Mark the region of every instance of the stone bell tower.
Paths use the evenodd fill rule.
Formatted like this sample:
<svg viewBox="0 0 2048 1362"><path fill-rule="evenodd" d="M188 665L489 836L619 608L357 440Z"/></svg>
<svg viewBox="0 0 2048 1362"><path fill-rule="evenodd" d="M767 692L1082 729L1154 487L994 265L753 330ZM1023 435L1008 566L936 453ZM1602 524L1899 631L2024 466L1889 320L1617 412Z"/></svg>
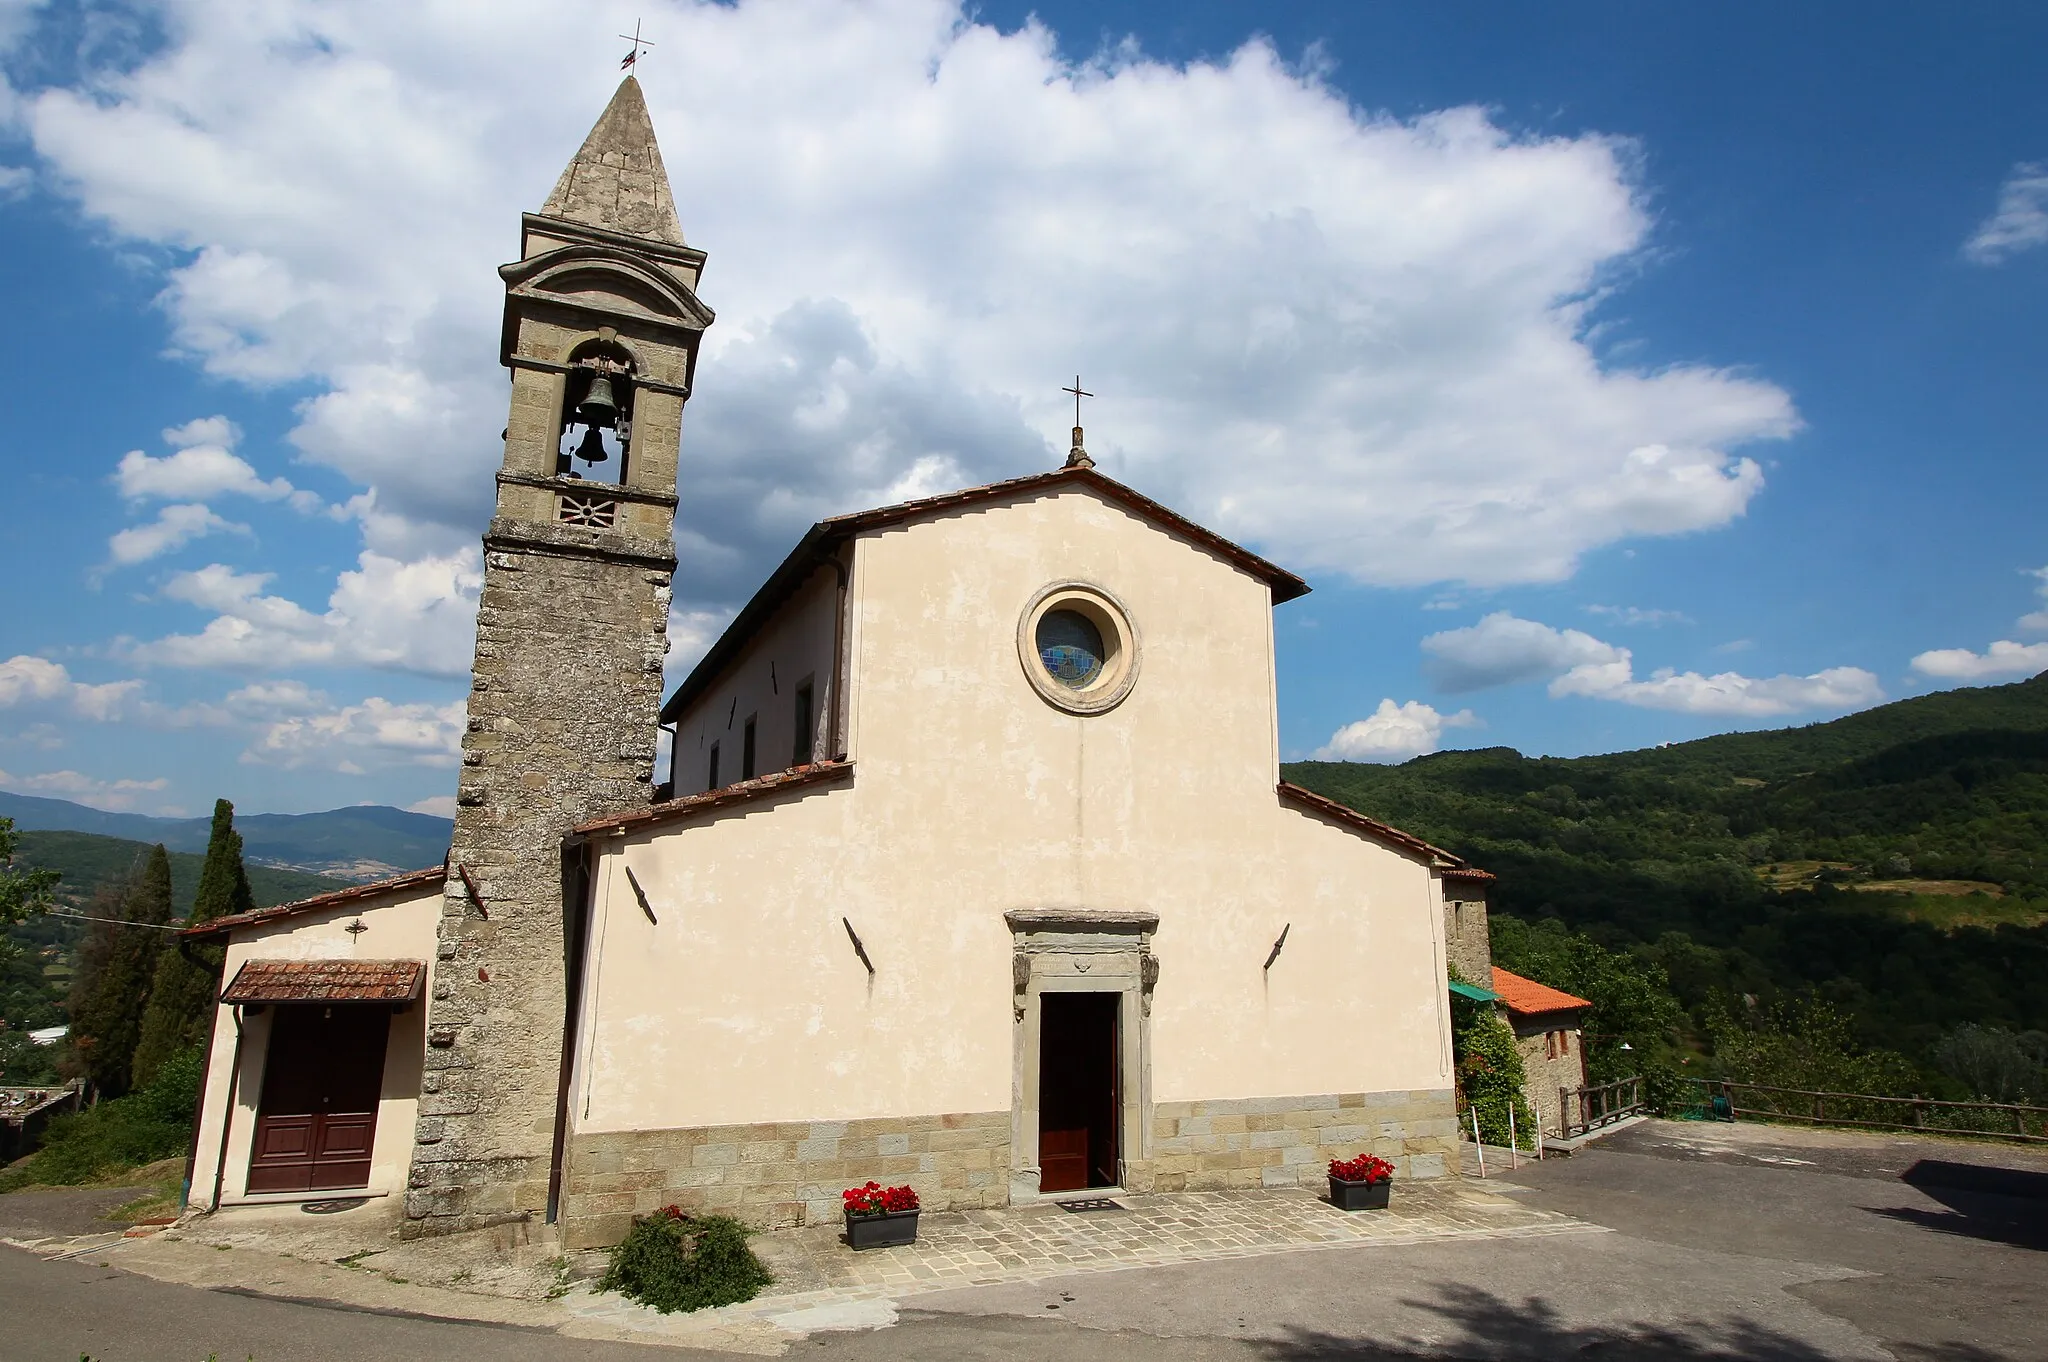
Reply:
<svg viewBox="0 0 2048 1362"><path fill-rule="evenodd" d="M408 1237L541 1218L548 1212L572 983L567 977L582 896L578 866L564 864L563 835L576 824L650 802L671 588L680 422L703 332L714 316L694 294L706 256L685 243L640 86L629 75L538 213L523 216L521 260L500 268L507 289L500 359L511 370L511 400L494 516L484 539L486 563L460 777L405 1224Z"/></svg>

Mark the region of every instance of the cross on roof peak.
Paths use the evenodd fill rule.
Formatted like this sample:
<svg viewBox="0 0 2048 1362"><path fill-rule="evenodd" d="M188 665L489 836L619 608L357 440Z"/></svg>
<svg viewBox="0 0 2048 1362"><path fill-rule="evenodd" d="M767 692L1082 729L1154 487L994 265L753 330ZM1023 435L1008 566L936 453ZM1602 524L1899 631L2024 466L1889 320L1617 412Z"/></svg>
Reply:
<svg viewBox="0 0 2048 1362"><path fill-rule="evenodd" d="M1093 461L1084 448L1081 420L1081 400L1096 395L1082 388L1080 377L1076 375L1072 387L1061 388L1062 392L1071 393L1075 399L1075 422L1072 432L1072 444L1065 464L1069 467L1092 468Z"/></svg>

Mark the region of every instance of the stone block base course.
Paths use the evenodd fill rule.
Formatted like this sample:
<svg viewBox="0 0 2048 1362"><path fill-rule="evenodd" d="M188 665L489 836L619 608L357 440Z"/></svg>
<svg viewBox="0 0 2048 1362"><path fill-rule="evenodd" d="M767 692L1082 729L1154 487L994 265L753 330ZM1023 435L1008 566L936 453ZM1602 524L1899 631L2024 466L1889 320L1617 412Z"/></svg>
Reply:
<svg viewBox="0 0 2048 1362"><path fill-rule="evenodd" d="M1392 1162L1398 1180L1433 1179L1457 1172L1457 1135L1454 1094L1448 1089L1159 1103L1155 1107L1151 1158L1126 1170L1131 1191L1173 1192L1325 1185L1328 1161L1372 1153Z"/></svg>
<svg viewBox="0 0 2048 1362"><path fill-rule="evenodd" d="M842 1188L869 1180L914 1186L924 1207L934 1213L1003 1207L1010 1203L1011 1113L1000 1111L830 1122L799 1122L573 1135L565 1172L562 1218L565 1243L570 1248L601 1247L621 1240L635 1217L672 1203L691 1213L727 1213L763 1230L838 1222ZM1151 1158L1125 1160L1125 1186L1134 1193L1321 1186L1329 1160L1370 1152L1390 1160L1403 1181L1455 1175L1457 1140L1452 1092L1445 1089L1163 1103L1155 1105Z"/></svg>
<svg viewBox="0 0 2048 1362"><path fill-rule="evenodd" d="M827 1122L799 1122L628 1132L578 1133L571 1140L563 1203L564 1235L568 1247L597 1247L620 1241L634 1217L673 1203L690 1213L728 1213L762 1230L834 1222L841 1216L841 1190L870 1179L915 1187L924 1207L937 1211L978 1209L1008 1204L1009 1111Z"/></svg>

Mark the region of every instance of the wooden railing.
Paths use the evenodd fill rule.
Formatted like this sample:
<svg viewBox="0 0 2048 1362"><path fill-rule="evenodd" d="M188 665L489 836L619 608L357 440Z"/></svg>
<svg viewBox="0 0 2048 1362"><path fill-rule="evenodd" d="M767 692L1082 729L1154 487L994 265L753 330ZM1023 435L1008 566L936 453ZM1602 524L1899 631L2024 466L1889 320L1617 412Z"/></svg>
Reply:
<svg viewBox="0 0 2048 1362"><path fill-rule="evenodd" d="M1644 1111L1643 1080L1639 1077L1629 1077L1605 1084L1574 1089L1559 1088L1559 1115L1563 1138L1571 1138Z"/></svg>
<svg viewBox="0 0 2048 1362"><path fill-rule="evenodd" d="M1709 1110L1724 1104L1729 1117L1803 1122L1811 1124L1922 1131L2048 1143L2048 1107L1983 1101L1965 1102L1793 1089L1720 1080L1693 1080L1706 1090Z"/></svg>

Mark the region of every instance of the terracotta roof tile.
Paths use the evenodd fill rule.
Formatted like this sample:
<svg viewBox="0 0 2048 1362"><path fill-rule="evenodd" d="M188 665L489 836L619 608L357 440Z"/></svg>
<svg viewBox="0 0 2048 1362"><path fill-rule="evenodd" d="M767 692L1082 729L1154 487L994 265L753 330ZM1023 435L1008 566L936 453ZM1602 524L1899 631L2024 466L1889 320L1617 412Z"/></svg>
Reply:
<svg viewBox="0 0 2048 1362"><path fill-rule="evenodd" d="M416 1000L421 995L426 967L422 961L332 960L276 960L258 959L245 962L220 997L227 1004L302 1002L400 1002Z"/></svg>
<svg viewBox="0 0 2048 1362"><path fill-rule="evenodd" d="M642 811L594 820L571 829L570 838L626 831L687 818L794 789L849 778L854 768L851 760L830 760L802 765L655 805Z"/></svg>
<svg viewBox="0 0 2048 1362"><path fill-rule="evenodd" d="M1589 1001L1514 974L1496 966L1492 968L1493 987L1506 1001L1510 1011L1524 1015L1587 1008L1593 1005Z"/></svg>
<svg viewBox="0 0 2048 1362"><path fill-rule="evenodd" d="M1314 811L1394 847L1429 858L1436 867L1445 871L1466 868L1462 859L1415 836L1358 812L1348 806L1283 780L1277 787L1277 792L1282 799Z"/></svg>
<svg viewBox="0 0 2048 1362"><path fill-rule="evenodd" d="M351 887L303 900L216 918L185 928L181 935L193 937L217 935L306 913L325 910L389 893L437 885L444 881L447 873L445 865L415 871L385 880Z"/></svg>

